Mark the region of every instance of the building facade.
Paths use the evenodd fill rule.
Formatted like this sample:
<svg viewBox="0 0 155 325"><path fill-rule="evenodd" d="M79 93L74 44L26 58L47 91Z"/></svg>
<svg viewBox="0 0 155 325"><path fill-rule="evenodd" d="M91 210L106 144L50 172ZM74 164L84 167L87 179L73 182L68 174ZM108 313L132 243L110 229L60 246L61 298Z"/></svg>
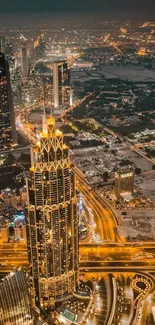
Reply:
<svg viewBox="0 0 155 325"><path fill-rule="evenodd" d="M70 293L75 291L78 281L78 225L77 200L75 186L75 177L69 157L69 152L68 148L63 142L63 134L55 128L55 119L52 117L43 122L43 131L40 135L40 140L36 145L32 153L32 166L30 170L31 176L27 186L28 192L27 221L27 235L29 260L31 267L31 272L32 286L36 305L46 309L50 308L58 301L62 301L67 298Z"/></svg>
<svg viewBox="0 0 155 325"><path fill-rule="evenodd" d="M0 282L0 324L3 325L13 325L17 324L22 325L32 325L33 321L31 316L30 305L30 299L28 290L27 281L26 277L22 270L20 270L20 269L16 271L11 273Z"/></svg>
<svg viewBox="0 0 155 325"><path fill-rule="evenodd" d="M131 194L133 192L134 186L134 171L129 169L130 170L121 170L115 173L115 193L118 198L121 194Z"/></svg>
<svg viewBox="0 0 155 325"><path fill-rule="evenodd" d="M8 149L9 148L13 145L17 145L17 138L15 126L15 120L14 109L13 105L11 87L10 80L9 67L8 63L5 59L5 55L2 53L0 53L0 150Z"/></svg>

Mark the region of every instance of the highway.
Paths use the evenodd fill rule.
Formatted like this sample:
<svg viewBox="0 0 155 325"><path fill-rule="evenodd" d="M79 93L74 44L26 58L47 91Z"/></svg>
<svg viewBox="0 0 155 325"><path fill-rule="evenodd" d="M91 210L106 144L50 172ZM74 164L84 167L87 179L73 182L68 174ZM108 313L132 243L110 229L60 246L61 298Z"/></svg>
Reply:
<svg viewBox="0 0 155 325"><path fill-rule="evenodd" d="M118 260L128 260L132 261L147 260L149 259L155 261L155 258L154 245L152 242L152 246L148 247L144 245L139 247L140 246L132 246L130 247L125 245L120 247L108 245L109 246L98 246L97 244L92 246L86 245L80 245L79 250L80 248L80 260L81 262L88 261L104 261L109 260L107 261Z"/></svg>
<svg viewBox="0 0 155 325"><path fill-rule="evenodd" d="M27 245L22 243L2 243L4 244L0 244L0 274L3 274L11 272L12 270L21 266L28 267L28 260L27 249Z"/></svg>
<svg viewBox="0 0 155 325"><path fill-rule="evenodd" d="M80 266L79 269L81 272L98 273L102 274L103 273L113 273L111 274L120 273L131 273L144 272L149 273L154 272L155 268L155 266L143 266L145 265L137 266L131 266L133 265L127 266L119 265L117 266L98 266L100 267L92 266Z"/></svg>
<svg viewBox="0 0 155 325"><path fill-rule="evenodd" d="M33 131L25 127L25 123L23 123L20 113L16 118L16 126L19 133L24 137L31 143L34 144L36 140L36 138ZM29 109L28 110L29 112Z"/></svg>
<svg viewBox="0 0 155 325"><path fill-rule="evenodd" d="M94 267L98 268L101 267L108 267L115 266L117 268L118 266L125 267L131 267L129 266L137 267L141 266L141 268L145 267L146 266L150 266L155 267L155 260L151 260L149 258L146 262L146 260L142 261L137 261L125 260L119 261L121 260L107 261L88 261L80 262L80 267L85 267L89 268Z"/></svg>
<svg viewBox="0 0 155 325"><path fill-rule="evenodd" d="M117 233L117 224L112 212L104 203L100 201L100 199L96 193L92 190L90 190L89 186L83 181L78 173L77 175L77 169L75 169L76 173L76 181L77 189L83 194L85 201L88 206L92 211L96 225L96 231L100 236L100 237L103 241L116 242L120 242L120 239Z"/></svg>

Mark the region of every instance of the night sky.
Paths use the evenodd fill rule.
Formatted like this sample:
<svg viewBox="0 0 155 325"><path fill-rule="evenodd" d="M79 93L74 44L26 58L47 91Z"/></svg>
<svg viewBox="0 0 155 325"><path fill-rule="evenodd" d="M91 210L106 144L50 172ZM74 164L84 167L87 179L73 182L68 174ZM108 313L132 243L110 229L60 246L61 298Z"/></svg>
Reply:
<svg viewBox="0 0 155 325"><path fill-rule="evenodd" d="M90 10L92 9L101 10L99 9L108 10L124 10L129 9L134 11L135 10L151 10L155 9L155 0L0 0L0 11L15 11L13 12L20 11L28 10L31 11L38 11L42 10L46 11L51 10L51 11L58 10L77 9L81 10L86 9Z"/></svg>

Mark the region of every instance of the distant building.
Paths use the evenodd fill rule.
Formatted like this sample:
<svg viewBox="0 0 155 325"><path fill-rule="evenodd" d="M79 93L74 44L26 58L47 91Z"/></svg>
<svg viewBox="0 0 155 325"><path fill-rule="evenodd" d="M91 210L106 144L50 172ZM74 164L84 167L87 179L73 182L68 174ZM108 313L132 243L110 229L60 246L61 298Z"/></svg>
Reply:
<svg viewBox="0 0 155 325"><path fill-rule="evenodd" d="M59 64L55 63L53 65L53 90L54 104L54 108L58 108L59 106L59 87L58 72L58 65Z"/></svg>
<svg viewBox="0 0 155 325"><path fill-rule="evenodd" d="M70 87L70 69L69 69L67 61L59 61L54 63L53 64L53 104L54 108L58 108L61 106L65 106L65 105L69 106L72 101L72 93Z"/></svg>
<svg viewBox="0 0 155 325"><path fill-rule="evenodd" d="M15 122L14 109L13 105L11 87L10 80L9 67L8 63L5 58L5 55L2 53L0 53L0 150L8 149L9 148L13 145L17 145L17 138L15 126Z"/></svg>
<svg viewBox="0 0 155 325"><path fill-rule="evenodd" d="M131 194L133 192L134 186L134 171L133 171L129 169L127 170L121 170L116 172L115 175L115 193L118 198L121 194Z"/></svg>
<svg viewBox="0 0 155 325"><path fill-rule="evenodd" d="M31 325L33 324L33 320L31 315L30 304L29 294L28 289L26 276L25 275L21 269L18 270L14 272L12 272L7 276L0 282L0 324L3 325L13 325L17 324L26 325Z"/></svg>
<svg viewBox="0 0 155 325"><path fill-rule="evenodd" d="M1 36L0 39L0 52L1 52L5 53L6 45L6 40L5 36Z"/></svg>
<svg viewBox="0 0 155 325"><path fill-rule="evenodd" d="M22 76L23 78L27 78L28 76L28 58L27 45L27 41L22 35L21 48L21 64Z"/></svg>

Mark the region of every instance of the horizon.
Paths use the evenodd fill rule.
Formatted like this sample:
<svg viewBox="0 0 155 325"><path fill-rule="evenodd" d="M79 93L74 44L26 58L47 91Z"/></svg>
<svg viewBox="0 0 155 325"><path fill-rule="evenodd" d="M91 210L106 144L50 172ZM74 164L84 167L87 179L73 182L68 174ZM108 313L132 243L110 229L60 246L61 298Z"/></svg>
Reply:
<svg viewBox="0 0 155 325"><path fill-rule="evenodd" d="M44 0L44 4L41 0L33 0L33 3L29 0L6 0L8 1L1 4L1 13L20 12L27 11L32 12L37 11L35 12L42 11L65 11L67 10L72 11L77 10L81 11L86 10L94 10L96 11L101 10L110 11L127 10L131 10L134 14L134 10L142 11L146 10L149 11L155 8L155 1L153 4L151 0L136 0L138 1L130 0L107 0L101 1L103 0L97 0L94 4L93 0L88 1L88 0L81 1L83 0L74 1L74 3L70 0L66 0L65 2L62 0L53 1L49 0Z"/></svg>

